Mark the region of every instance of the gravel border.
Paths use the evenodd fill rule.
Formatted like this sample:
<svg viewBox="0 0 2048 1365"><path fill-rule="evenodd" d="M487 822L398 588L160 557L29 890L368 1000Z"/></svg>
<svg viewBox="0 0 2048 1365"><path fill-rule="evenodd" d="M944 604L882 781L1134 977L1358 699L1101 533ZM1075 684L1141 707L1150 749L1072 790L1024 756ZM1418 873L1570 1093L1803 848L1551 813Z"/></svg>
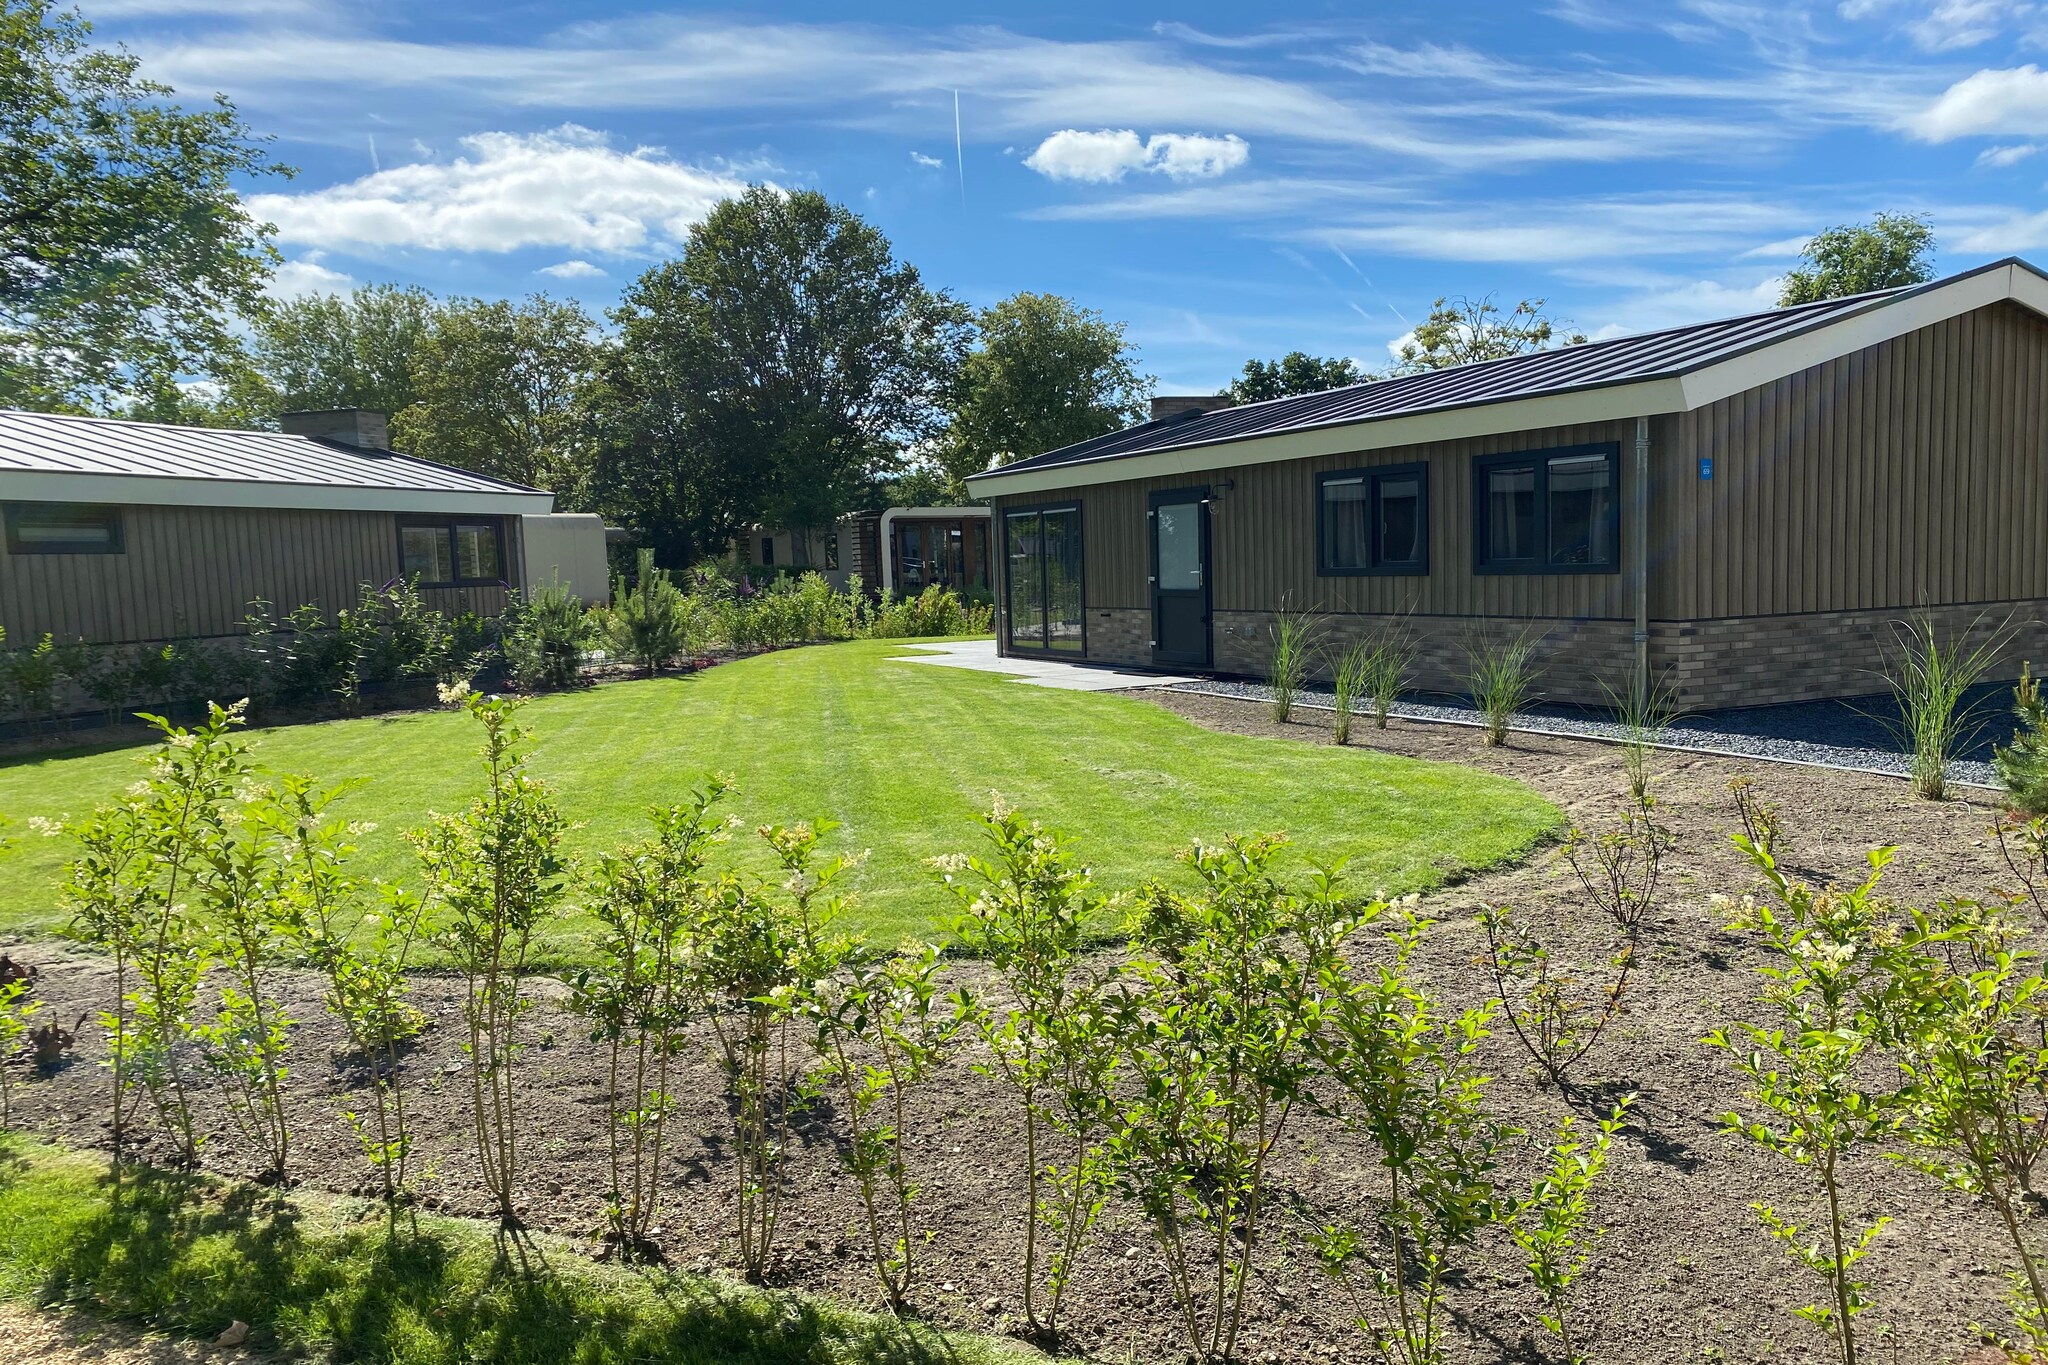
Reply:
<svg viewBox="0 0 2048 1365"><path fill-rule="evenodd" d="M1910 777L1909 758L1893 749L1834 745L1741 733L1716 728L1710 715L1683 718L1663 731L1652 747L1800 766L1819 767L1901 778ZM1627 737L1621 727L1611 722L1555 714L1519 715L1509 728L1519 732L1618 743ZM1466 704L1404 701L1394 704L1390 714L1407 720L1478 727L1482 724L1476 709ZM1163 690L1266 703L1273 699L1268 686L1248 681L1211 680L1198 683L1176 684ZM1959 759L1950 764L1950 779L1961 785L1996 790L1998 785L1990 763ZM1334 695L1326 686L1306 685L1298 691L1296 704L1312 710L1335 711Z"/></svg>

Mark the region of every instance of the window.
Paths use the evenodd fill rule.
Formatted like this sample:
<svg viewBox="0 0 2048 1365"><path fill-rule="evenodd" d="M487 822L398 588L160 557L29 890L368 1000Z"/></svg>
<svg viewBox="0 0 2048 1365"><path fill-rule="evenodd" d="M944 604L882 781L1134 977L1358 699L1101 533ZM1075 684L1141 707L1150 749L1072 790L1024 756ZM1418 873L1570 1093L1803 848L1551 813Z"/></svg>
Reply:
<svg viewBox="0 0 2048 1365"><path fill-rule="evenodd" d="M7 550L14 555L53 554L121 554L124 549L120 508L109 506L60 503L7 503L4 510Z"/></svg>
<svg viewBox="0 0 2048 1365"><path fill-rule="evenodd" d="M1607 444L1483 457L1474 460L1475 532L1475 571L1483 573L1539 573L1612 572L1619 568L1618 445Z"/></svg>
<svg viewBox="0 0 2048 1365"><path fill-rule="evenodd" d="M775 562L775 543L773 537L762 537L759 542L760 546L760 557L758 562L765 566L772 566Z"/></svg>
<svg viewBox="0 0 2048 1365"><path fill-rule="evenodd" d="M1319 570L1321 575L1427 574L1427 466L1408 464L1327 474L1317 478Z"/></svg>
<svg viewBox="0 0 2048 1365"><path fill-rule="evenodd" d="M416 579L421 586L450 586L496 584L505 580L500 525L495 521L407 519L399 527L402 577Z"/></svg>
<svg viewBox="0 0 2048 1365"><path fill-rule="evenodd" d="M1011 648L1079 654L1084 652L1081 515L1078 507L1067 506L1005 512L1005 549L1008 567L1006 627Z"/></svg>

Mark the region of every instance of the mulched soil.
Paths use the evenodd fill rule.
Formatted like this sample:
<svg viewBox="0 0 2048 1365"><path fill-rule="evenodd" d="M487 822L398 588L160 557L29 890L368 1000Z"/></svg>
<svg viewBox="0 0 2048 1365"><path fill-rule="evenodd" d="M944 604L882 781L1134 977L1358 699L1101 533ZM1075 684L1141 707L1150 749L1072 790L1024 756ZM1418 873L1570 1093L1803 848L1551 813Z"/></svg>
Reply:
<svg viewBox="0 0 2048 1365"><path fill-rule="evenodd" d="M1585 1064L1589 1092L1642 1097L1595 1198L1607 1234L1579 1291L1578 1310L1598 1360L1635 1362L1828 1360L1829 1345L1790 1311L1821 1292L1765 1235L1748 1206L1763 1200L1803 1223L1818 1203L1797 1171L1722 1133L1717 1116L1743 1103L1732 1069L1698 1042L1709 1029L1753 1015L1760 953L1724 928L1712 894L1742 894L1755 880L1728 840L1730 778L1747 772L1785 817L1784 861L1815 881L1856 877L1870 845L1901 846L1885 885L1905 903L1978 892L2009 879L1987 830L1996 813L1986 792L1939 804L1919 802L1899 780L1667 753L1658 757L1660 817L1679 837L1629 1013ZM1003 1332L1018 1321L1020 1128L1003 1090L960 1059L917 1101L912 1126L929 1242L918 1309L940 1323ZM1868 1263L1873 1303L1861 1330L1895 1334L1872 1358L1908 1362L1963 1361L1980 1340L1975 1324L2004 1322L2006 1252L1994 1215L1873 1154L1849 1170L1850 1216L1893 1219ZM548 982L527 1061L525 1198L530 1223L574 1235L598 1226L605 1179L602 1056ZM1111 1206L1070 1290L1070 1350L1100 1359L1175 1359L1185 1352L1156 1250L1130 1209ZM1589 957L1605 939L1552 860L1542 856L1425 897L1424 910L1442 918L1416 959L1420 976L1460 1008L1489 994L1473 910L1485 903L1513 903ZM1451 761L1525 780L1590 829L1614 818L1625 792L1617 749L1584 741L1518 734L1505 750L1482 750L1470 729L1397 722L1388 730L1355 732L1353 742L1394 753ZM707 1040L693 1051L678 1088L686 1098L660 1242L685 1269L728 1265L726 1222L735 1197L725 1103ZM857 1203L821 1109L795 1148L779 1282L868 1304L879 1301L858 1251ZM412 1055L409 1072L433 1207L455 1214L485 1213L475 1158L468 1154L457 981L422 975L415 998L434 1022ZM300 1130L296 1177L341 1192L368 1188L353 1140L337 1113L365 1101L310 979L289 982L298 1017L292 1089ZM1263 1247L1244 1359L1275 1362L1365 1359L1370 1353L1296 1235L1274 1235ZM1484 1243L1455 1296L1454 1361L1546 1361L1533 1290L1513 1247L1500 1237ZM1290 1125L1276 1170L1288 1196L1339 1211L1361 1209L1379 1185L1370 1155L1337 1127L1304 1111ZM18 1120L77 1147L104 1146L108 1082L95 1029L87 1029L75 1063L16 1091ZM1542 1083L1505 1029L1484 1047L1493 1109L1529 1132L1512 1145L1504 1181L1525 1185L1570 1102ZM14 950L39 965L49 1016L68 1021L107 999L107 964L45 941ZM1259 706L1211 697L1145 692L1150 700L1211 728L1329 742L1327 714L1276 727ZM233 1173L247 1164L214 1105L209 1168ZM970 981L982 973L971 961L950 969Z"/></svg>

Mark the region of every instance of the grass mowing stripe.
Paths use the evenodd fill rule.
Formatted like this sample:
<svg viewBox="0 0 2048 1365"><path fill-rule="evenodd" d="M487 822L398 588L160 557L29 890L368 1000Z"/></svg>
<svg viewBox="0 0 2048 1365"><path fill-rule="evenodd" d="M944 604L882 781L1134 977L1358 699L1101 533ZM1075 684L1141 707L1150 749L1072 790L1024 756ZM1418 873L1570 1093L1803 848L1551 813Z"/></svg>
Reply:
<svg viewBox="0 0 2048 1365"><path fill-rule="evenodd" d="M749 826L827 816L842 823L828 848L873 853L854 879L859 924L884 940L929 936L932 916L949 908L923 863L928 856L975 846L974 816L993 791L1072 838L1106 890L1154 876L1183 877L1174 855L1192 838L1285 829L1305 855L1349 859L1355 884L1387 894L1418 890L1522 854L1561 825L1560 813L1523 784L1464 768L1321 744L1211 732L1142 699L1030 687L996 675L888 660L917 648L900 642L858 642L770 653L687 677L634 681L534 700L521 714L537 735L534 770L554 784L577 828L570 847L586 855L643 832L646 808L674 801L714 770L733 773L740 791L731 808ZM254 732L257 761L270 769L365 781L339 808L378 827L363 843L363 870L403 884L417 881L403 831L468 801L478 787L475 724L452 711L337 721ZM0 761L0 811L16 819L80 813L134 781L140 748ZM53 886L68 849L22 830L15 850L0 863L0 930L50 931L62 923ZM545 963L578 961L591 922L574 910L553 921L538 944ZM769 862L742 834L733 855L764 872Z"/></svg>

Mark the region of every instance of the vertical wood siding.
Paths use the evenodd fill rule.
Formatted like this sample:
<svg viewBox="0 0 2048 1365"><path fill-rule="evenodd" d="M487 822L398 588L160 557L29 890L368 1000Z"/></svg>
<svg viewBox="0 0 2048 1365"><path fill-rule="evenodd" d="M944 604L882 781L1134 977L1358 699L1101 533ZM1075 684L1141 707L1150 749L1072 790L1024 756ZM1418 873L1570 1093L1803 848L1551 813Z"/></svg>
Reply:
<svg viewBox="0 0 2048 1365"><path fill-rule="evenodd" d="M1660 423L1651 614L1666 621L2048 599L2048 430L2042 395L2048 388L2048 321L2011 303L1999 302ZM1696 460L1714 458L1713 480L1697 478Z"/></svg>
<svg viewBox="0 0 2048 1365"><path fill-rule="evenodd" d="M396 520L388 513L129 506L123 508L124 553L116 555L8 555L0 543L0 621L11 643L32 640L47 632L62 642L80 638L98 643L164 640L182 635L223 636L240 634L251 601L263 597L281 612L311 601L328 614L356 602L361 585L381 586L399 574ZM429 605L444 611L496 615L506 603L504 587L432 588L422 593ZM516 565L517 518L506 520L505 564Z"/></svg>

